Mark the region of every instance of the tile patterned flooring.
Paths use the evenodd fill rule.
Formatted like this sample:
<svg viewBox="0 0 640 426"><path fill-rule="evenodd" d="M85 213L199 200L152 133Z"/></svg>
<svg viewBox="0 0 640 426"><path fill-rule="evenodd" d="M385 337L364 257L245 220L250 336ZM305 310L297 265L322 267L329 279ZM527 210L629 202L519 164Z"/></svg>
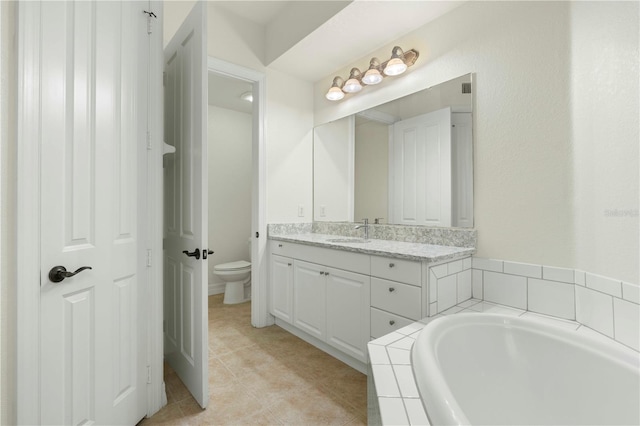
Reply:
<svg viewBox="0 0 640 426"><path fill-rule="evenodd" d="M209 296L209 384L210 400L206 410L202 410L173 371L165 364L165 380L168 404L151 418L143 420L140 425L342 425L365 425L367 421L367 395L366 376L291 334L276 326L258 329L250 326L251 308L250 303L227 305L222 304L222 295Z"/></svg>

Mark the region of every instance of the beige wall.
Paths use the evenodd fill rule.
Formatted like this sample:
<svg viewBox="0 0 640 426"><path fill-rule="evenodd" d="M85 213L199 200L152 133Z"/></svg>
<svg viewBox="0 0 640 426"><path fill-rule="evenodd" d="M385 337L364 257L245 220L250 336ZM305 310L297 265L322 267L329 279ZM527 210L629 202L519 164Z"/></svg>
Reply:
<svg viewBox="0 0 640 426"><path fill-rule="evenodd" d="M355 126L355 201L354 214L356 222L368 217L372 222L376 218L383 218L382 223L388 223L388 196L389 126L372 120Z"/></svg>
<svg viewBox="0 0 640 426"><path fill-rule="evenodd" d="M252 115L209 105L208 116L208 149L209 213L208 248L216 252L210 256L209 284L223 284L222 280L213 273L213 266L217 264L241 260L251 261L249 238L251 233L252 147Z"/></svg>
<svg viewBox="0 0 640 426"><path fill-rule="evenodd" d="M573 141L574 201L575 266L585 270L596 268L598 273L638 283L639 253L639 161L639 92L639 2L614 3L576 2L571 4L571 96L572 106L571 129Z"/></svg>
<svg viewBox="0 0 640 426"><path fill-rule="evenodd" d="M583 269L595 273L638 283L638 67L638 3L508 2L470 2L317 82L315 86L315 124L324 123L470 72L475 73L474 156L475 227L478 231L478 256ZM334 75L347 75L350 67L366 64L371 56L388 57L395 44L421 51L418 61L405 76L371 87L338 103L330 103L324 97ZM635 217L604 218L603 210L617 208L635 210Z"/></svg>

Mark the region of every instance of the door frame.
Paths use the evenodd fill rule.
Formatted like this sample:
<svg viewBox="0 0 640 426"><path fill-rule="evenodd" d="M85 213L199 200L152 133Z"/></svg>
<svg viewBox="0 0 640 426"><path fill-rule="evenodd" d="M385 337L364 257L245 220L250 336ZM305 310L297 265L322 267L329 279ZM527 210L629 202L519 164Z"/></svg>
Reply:
<svg viewBox="0 0 640 426"><path fill-rule="evenodd" d="M213 72L217 74L251 83L253 87L252 142L252 226L251 245L252 280L251 289L252 310L251 322L254 327L265 327L274 323L273 317L268 314L268 297L266 252L267 240L266 205L266 156L264 120L265 116L266 96L266 79L264 73L247 68L213 57L209 56L207 64L208 72Z"/></svg>

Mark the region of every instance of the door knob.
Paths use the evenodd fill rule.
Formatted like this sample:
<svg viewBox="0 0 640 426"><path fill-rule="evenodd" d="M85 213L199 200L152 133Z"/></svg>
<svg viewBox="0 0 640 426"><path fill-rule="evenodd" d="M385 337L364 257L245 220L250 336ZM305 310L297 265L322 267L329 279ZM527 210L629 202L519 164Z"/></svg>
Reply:
<svg viewBox="0 0 640 426"><path fill-rule="evenodd" d="M205 249L202 254L203 258L203 260L206 260L208 256L209 255L214 253L214 251Z"/></svg>
<svg viewBox="0 0 640 426"><path fill-rule="evenodd" d="M57 283L62 281L66 278L70 278L87 269L92 269L92 267L86 266L80 268L73 272L68 272L64 266L54 266L49 272L49 278L51 282Z"/></svg>
<svg viewBox="0 0 640 426"><path fill-rule="evenodd" d="M183 253L190 257L195 257L196 259L200 259L200 252L199 248L196 248L193 252L189 252L186 250L183 251Z"/></svg>

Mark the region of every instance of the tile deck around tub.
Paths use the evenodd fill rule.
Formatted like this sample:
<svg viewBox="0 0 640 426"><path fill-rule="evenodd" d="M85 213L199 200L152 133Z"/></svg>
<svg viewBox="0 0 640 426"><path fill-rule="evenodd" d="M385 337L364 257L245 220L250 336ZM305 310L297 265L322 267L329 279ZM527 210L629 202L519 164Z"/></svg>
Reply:
<svg viewBox="0 0 640 426"><path fill-rule="evenodd" d="M623 345L577 322L539 314L476 299L470 299L455 306L435 316L426 318L372 341L368 345L369 355L382 423L384 425L430 425L427 415L419 395L410 363L411 349L418 335L424 326L434 319L444 316L460 313L497 313L522 317L576 331L579 333L599 337L610 344Z"/></svg>

